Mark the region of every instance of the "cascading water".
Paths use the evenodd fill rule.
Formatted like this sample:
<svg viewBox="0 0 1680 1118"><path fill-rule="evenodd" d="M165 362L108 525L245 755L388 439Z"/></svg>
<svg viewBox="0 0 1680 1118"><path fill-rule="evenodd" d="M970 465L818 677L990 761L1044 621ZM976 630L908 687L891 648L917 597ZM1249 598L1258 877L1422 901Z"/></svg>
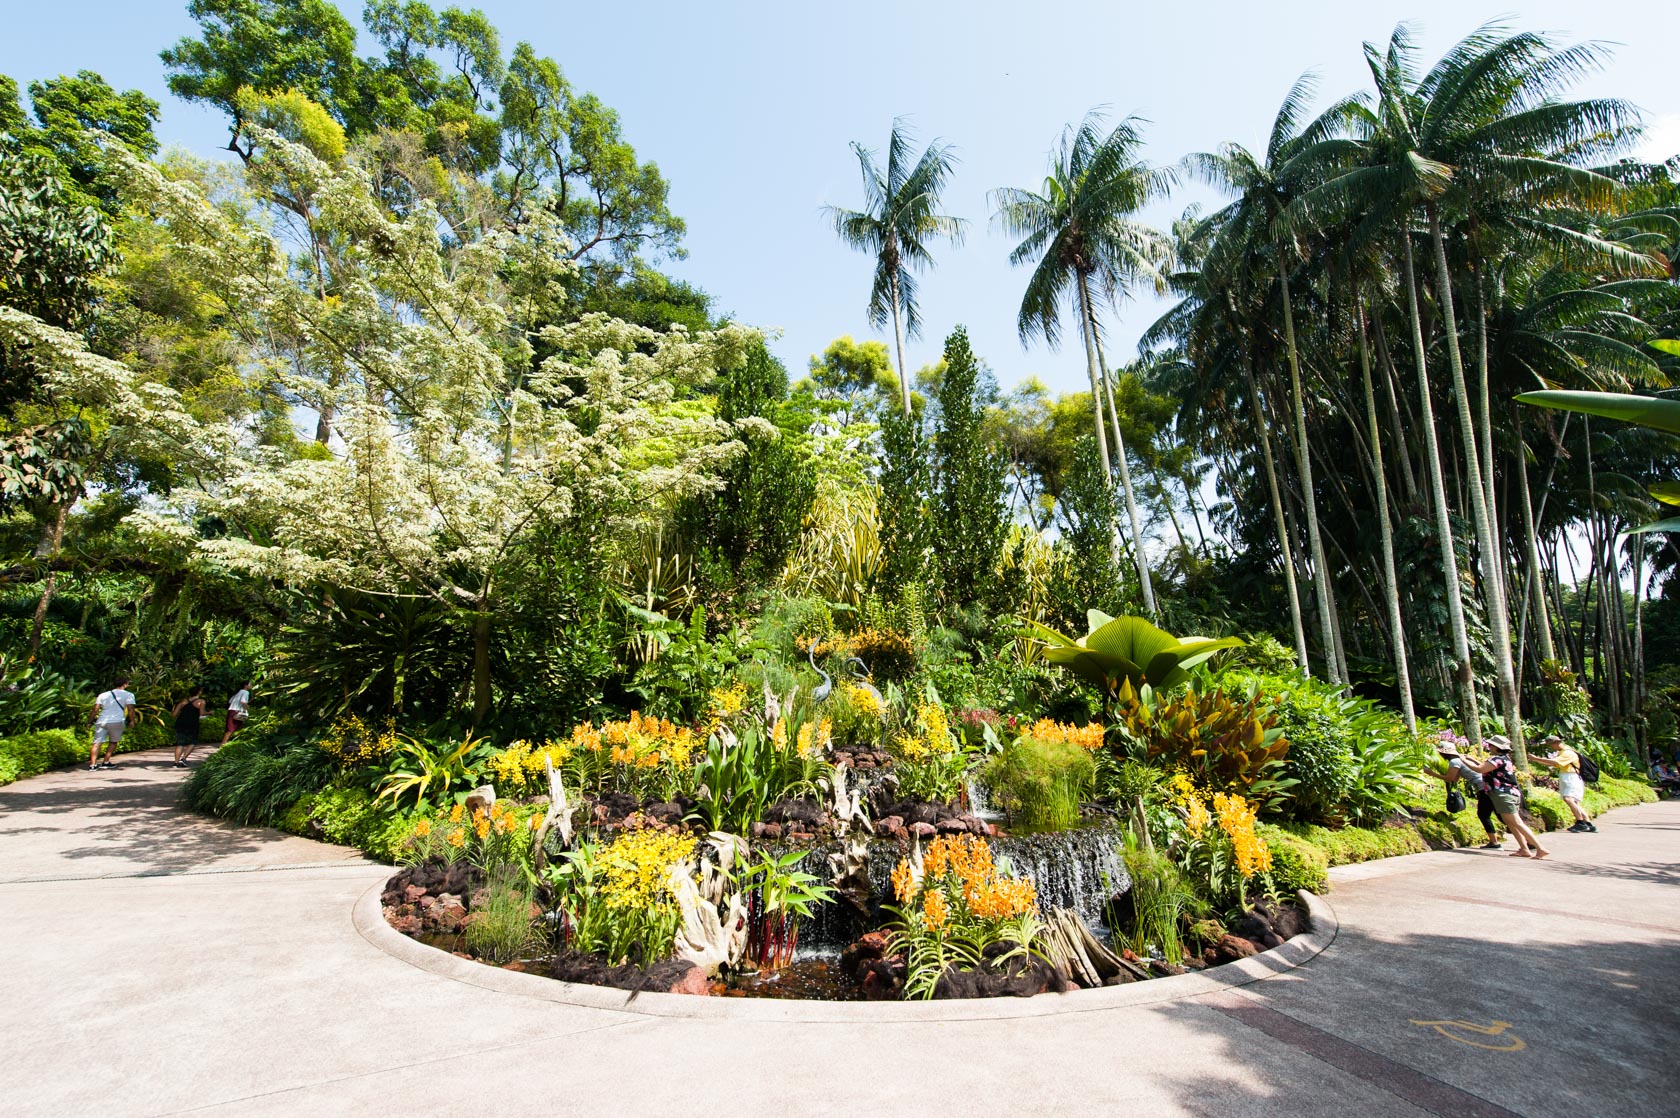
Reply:
<svg viewBox="0 0 1680 1118"><path fill-rule="evenodd" d="M1106 903L1111 896L1125 891L1130 885L1120 854L1122 832L1110 826L1093 826L1072 830L989 838L996 860L1007 861L1013 874L1034 881L1041 909L1066 908L1073 909L1090 929L1099 933L1104 927ZM870 840L868 869L871 891L868 914L862 914L843 901L818 907L810 918L800 923L799 955L833 955L865 933L891 919L881 906L893 902L890 874L906 850L891 840ZM838 843L810 849L795 867L826 882L833 876L827 857L842 850Z"/></svg>

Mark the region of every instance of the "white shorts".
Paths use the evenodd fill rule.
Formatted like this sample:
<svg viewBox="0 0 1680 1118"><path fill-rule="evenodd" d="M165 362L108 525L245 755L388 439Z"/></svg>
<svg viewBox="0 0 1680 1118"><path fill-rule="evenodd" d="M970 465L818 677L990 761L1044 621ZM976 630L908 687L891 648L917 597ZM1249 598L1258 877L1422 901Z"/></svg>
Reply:
<svg viewBox="0 0 1680 1118"><path fill-rule="evenodd" d="M1566 799L1582 800L1584 796L1584 781L1578 773L1566 772L1559 775L1559 788L1561 796Z"/></svg>
<svg viewBox="0 0 1680 1118"><path fill-rule="evenodd" d="M127 723L120 721L99 723L94 732L93 741L94 745L105 744L119 744Z"/></svg>

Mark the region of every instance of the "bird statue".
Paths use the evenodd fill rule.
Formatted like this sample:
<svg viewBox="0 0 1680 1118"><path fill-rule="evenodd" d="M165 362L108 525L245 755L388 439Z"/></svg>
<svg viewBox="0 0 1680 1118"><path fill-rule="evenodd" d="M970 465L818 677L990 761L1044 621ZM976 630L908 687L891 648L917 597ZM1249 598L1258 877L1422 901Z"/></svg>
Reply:
<svg viewBox="0 0 1680 1118"><path fill-rule="evenodd" d="M812 698L814 702L820 703L826 700L832 691L833 682L831 677L815 664L814 653L815 644L807 651L811 666L821 679L821 683L813 691Z"/></svg>
<svg viewBox="0 0 1680 1118"><path fill-rule="evenodd" d="M855 665L859 675L859 681L856 685L871 695L878 707L884 708L887 704L881 692L869 681L869 668L859 657L853 656L848 658L847 665Z"/></svg>

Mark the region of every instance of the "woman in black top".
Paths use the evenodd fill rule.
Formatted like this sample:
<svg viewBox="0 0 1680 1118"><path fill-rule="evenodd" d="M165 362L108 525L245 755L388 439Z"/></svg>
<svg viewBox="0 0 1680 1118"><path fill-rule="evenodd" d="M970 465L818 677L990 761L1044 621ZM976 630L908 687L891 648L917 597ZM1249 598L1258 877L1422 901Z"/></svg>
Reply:
<svg viewBox="0 0 1680 1118"><path fill-rule="evenodd" d="M174 767L186 767L186 760L200 740L200 720L206 709L206 703L202 696L203 687L193 687L189 696L176 705L173 711L175 740Z"/></svg>

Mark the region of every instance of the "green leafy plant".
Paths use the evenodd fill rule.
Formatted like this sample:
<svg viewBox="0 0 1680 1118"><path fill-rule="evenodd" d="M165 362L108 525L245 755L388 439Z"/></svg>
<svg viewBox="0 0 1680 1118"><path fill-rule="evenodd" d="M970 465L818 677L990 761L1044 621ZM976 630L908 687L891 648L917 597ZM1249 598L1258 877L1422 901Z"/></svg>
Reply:
<svg viewBox="0 0 1680 1118"><path fill-rule="evenodd" d="M692 837L661 830L645 829L624 832L609 844L581 843L547 868L547 879L564 919L561 932L567 945L577 951L601 953L611 966L630 961L645 966L670 956L681 919L669 882L672 874L688 864L697 845Z"/></svg>
<svg viewBox="0 0 1680 1118"><path fill-rule="evenodd" d="M441 802L454 792L469 790L476 782L479 768L494 752L489 743L469 733L458 742L431 743L422 739L402 737L393 752L390 770L379 785L379 798L398 804L405 798L412 797L413 806Z"/></svg>
<svg viewBox="0 0 1680 1118"><path fill-rule="evenodd" d="M1073 742L1044 740L1024 734L987 763L981 771L994 803L1003 809L1011 819L1029 827L1066 828L1078 823L1081 800L1092 792L1097 769L1091 751Z"/></svg>
<svg viewBox="0 0 1680 1118"><path fill-rule="evenodd" d="M1147 957L1156 952L1170 965L1181 966L1184 952L1180 934L1180 924L1185 915L1201 906L1177 865L1168 857L1142 845L1134 835L1127 834L1121 854L1131 884L1125 895L1125 919L1115 921L1116 926L1123 924L1129 928L1128 945L1138 955Z"/></svg>
<svg viewBox="0 0 1680 1118"><path fill-rule="evenodd" d="M770 969L777 969L791 962L797 949L799 919L812 917L815 905L831 903L835 895L833 890L814 875L795 869L806 854L796 850L779 855L759 852L757 862L747 867L737 880L748 891L749 923L747 958L756 965Z"/></svg>
<svg viewBox="0 0 1680 1118"><path fill-rule="evenodd" d="M499 965L529 956L539 949L541 941L531 911L533 898L530 886L524 879L512 874L492 875L490 883L473 896L470 917L466 925L465 940L468 950L477 957Z"/></svg>
<svg viewBox="0 0 1680 1118"><path fill-rule="evenodd" d="M1123 683L1136 691L1146 684L1158 690L1171 689L1190 681L1190 670L1204 663L1221 650L1240 647L1245 643L1237 638L1175 637L1140 617L1113 617L1094 609L1088 611L1089 633L1076 640L1034 622L1027 625L1043 647L1046 660L1065 668L1101 690L1104 695L1117 698Z"/></svg>

